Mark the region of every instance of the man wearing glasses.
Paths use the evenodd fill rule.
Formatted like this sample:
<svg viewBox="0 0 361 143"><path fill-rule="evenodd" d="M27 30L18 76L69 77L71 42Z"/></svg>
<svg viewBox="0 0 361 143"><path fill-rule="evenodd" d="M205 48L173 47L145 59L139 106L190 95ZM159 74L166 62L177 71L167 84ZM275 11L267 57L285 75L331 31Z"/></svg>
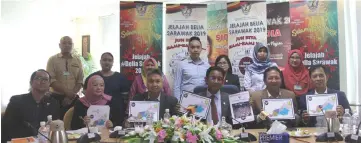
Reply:
<svg viewBox="0 0 361 143"><path fill-rule="evenodd" d="M13 138L17 138L33 136L37 136L37 130L40 126L40 121L47 121L47 116L52 114L52 119L55 120L59 119L59 111L60 105L55 99L48 95L49 87L51 79L49 73L42 69L36 71L31 75L30 82L30 92L26 94L12 96L4 114L2 121L2 143L10 140Z"/></svg>
<svg viewBox="0 0 361 143"><path fill-rule="evenodd" d="M84 79L82 64L79 58L72 55L73 43L72 38L65 36L61 38L59 45L61 52L49 58L47 65L47 71L50 73L51 79L50 87L55 96L54 96L59 102L61 104L60 117L62 119L67 110L73 106L77 98L79 98L77 94L82 87L83 77Z"/></svg>

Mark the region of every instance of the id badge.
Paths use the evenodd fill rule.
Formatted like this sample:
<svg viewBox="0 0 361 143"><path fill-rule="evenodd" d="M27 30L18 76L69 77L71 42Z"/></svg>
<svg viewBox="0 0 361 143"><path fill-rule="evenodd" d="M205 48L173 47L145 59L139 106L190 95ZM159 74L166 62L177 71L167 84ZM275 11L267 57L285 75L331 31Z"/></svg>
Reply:
<svg viewBox="0 0 361 143"><path fill-rule="evenodd" d="M302 90L302 88L299 84L295 84L297 85L294 85L294 90Z"/></svg>
<svg viewBox="0 0 361 143"><path fill-rule="evenodd" d="M63 74L65 76L69 76L70 74L70 72L66 71L64 71Z"/></svg>

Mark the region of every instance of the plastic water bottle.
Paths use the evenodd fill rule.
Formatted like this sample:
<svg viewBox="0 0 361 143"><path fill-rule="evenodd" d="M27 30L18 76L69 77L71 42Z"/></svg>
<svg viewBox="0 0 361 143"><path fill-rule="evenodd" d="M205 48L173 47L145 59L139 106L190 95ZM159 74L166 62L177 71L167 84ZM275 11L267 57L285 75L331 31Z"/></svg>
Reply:
<svg viewBox="0 0 361 143"><path fill-rule="evenodd" d="M46 125L45 121L41 121L43 122L40 122L40 127L38 131L39 131L38 137L39 143L47 143L48 140L47 140L46 136L47 138L48 137L49 131L46 127ZM44 137L45 135L46 137Z"/></svg>
<svg viewBox="0 0 361 143"><path fill-rule="evenodd" d="M163 117L164 121L166 119L169 119L171 116L169 112L169 109L165 109L165 113Z"/></svg>
<svg viewBox="0 0 361 143"><path fill-rule="evenodd" d="M324 116L317 116L316 118L316 122L315 127L316 125L316 130L317 134L321 134L327 132L327 125L326 120Z"/></svg>
<svg viewBox="0 0 361 143"><path fill-rule="evenodd" d="M221 126L220 128L222 128L220 129L227 130L230 134L232 130L232 125L231 125L226 122L226 118L223 116L222 115Z"/></svg>
<svg viewBox="0 0 361 143"><path fill-rule="evenodd" d="M352 133L351 130L352 132L352 117L349 112L349 109L345 109L345 115L344 113L342 121L343 127L343 128L342 132L344 136L346 136Z"/></svg>
<svg viewBox="0 0 361 143"><path fill-rule="evenodd" d="M356 134L357 128L360 121L358 113L354 113L352 116L352 134Z"/></svg>
<svg viewBox="0 0 361 143"><path fill-rule="evenodd" d="M151 112L147 112L146 121L146 125L151 126L153 125L153 114Z"/></svg>
<svg viewBox="0 0 361 143"><path fill-rule="evenodd" d="M46 127L49 131L50 129L50 125L52 121L52 115L48 115L47 118Z"/></svg>

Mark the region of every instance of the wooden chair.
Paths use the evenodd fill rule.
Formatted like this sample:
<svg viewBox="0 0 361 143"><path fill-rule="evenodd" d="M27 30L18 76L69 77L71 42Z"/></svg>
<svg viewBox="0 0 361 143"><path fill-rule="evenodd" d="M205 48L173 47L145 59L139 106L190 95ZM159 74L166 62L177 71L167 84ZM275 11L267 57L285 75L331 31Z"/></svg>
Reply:
<svg viewBox="0 0 361 143"><path fill-rule="evenodd" d="M65 114L63 119L64 123L64 129L67 130L71 130L71 125L74 109L74 107L71 107Z"/></svg>

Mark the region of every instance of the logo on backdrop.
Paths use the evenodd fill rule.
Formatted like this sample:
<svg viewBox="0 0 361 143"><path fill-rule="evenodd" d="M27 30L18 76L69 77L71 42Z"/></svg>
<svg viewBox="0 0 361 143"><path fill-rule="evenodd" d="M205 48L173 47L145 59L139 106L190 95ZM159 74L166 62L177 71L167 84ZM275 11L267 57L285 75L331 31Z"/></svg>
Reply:
<svg viewBox="0 0 361 143"><path fill-rule="evenodd" d="M241 6L241 11L242 9L243 14L248 15L251 9L251 4L247 3Z"/></svg>
<svg viewBox="0 0 361 143"><path fill-rule="evenodd" d="M136 4L136 9L139 16L144 16L145 12L146 14L147 6L146 5L139 3Z"/></svg>
<svg viewBox="0 0 361 143"><path fill-rule="evenodd" d="M315 1L308 1L307 6L308 4L309 9L313 12L317 10L319 2L318 0L313 0Z"/></svg>
<svg viewBox="0 0 361 143"><path fill-rule="evenodd" d="M191 16L192 10L192 8L187 6L183 6L185 7L181 8L182 15L186 17L184 18L189 18L187 17Z"/></svg>

